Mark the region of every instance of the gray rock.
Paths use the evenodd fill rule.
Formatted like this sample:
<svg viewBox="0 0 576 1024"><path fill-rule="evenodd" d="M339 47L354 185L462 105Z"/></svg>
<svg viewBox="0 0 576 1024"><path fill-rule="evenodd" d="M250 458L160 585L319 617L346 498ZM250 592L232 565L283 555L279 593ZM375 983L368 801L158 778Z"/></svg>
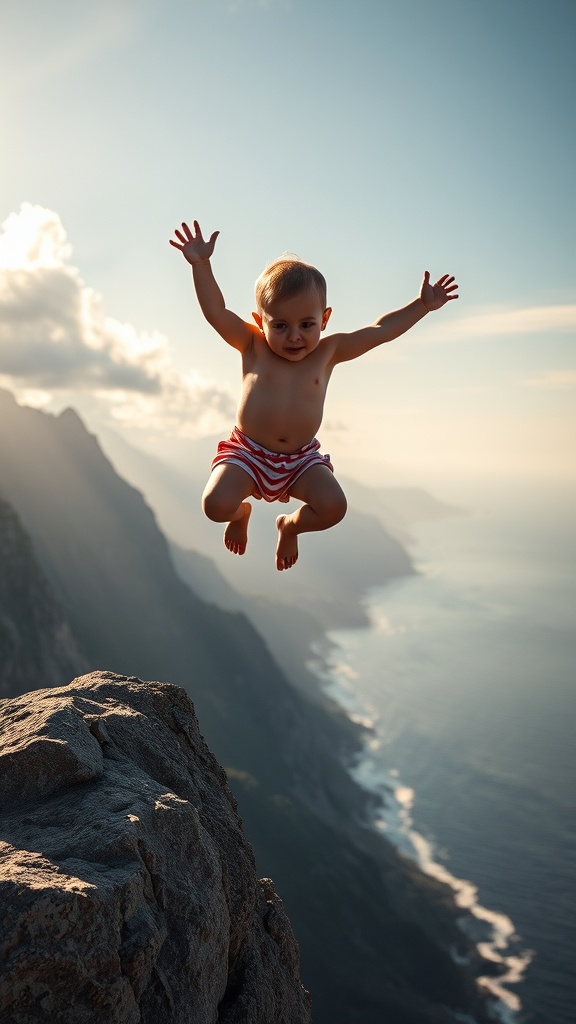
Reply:
<svg viewBox="0 0 576 1024"><path fill-rule="evenodd" d="M311 1020L309 996L300 983L298 948L287 917L270 879L257 880L252 851L245 838L225 774L201 738L192 703L180 687L97 672L79 678L66 687L36 691L0 704L0 897L3 911L0 939L0 1019L3 1024L243 1024L306 1024Z"/></svg>

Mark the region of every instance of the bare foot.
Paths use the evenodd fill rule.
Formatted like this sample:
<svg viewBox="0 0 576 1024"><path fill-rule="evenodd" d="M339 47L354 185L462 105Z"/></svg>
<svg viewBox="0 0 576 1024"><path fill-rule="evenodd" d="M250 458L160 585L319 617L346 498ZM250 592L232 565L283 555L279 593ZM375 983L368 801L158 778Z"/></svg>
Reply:
<svg viewBox="0 0 576 1024"><path fill-rule="evenodd" d="M244 512L239 518L228 523L224 533L224 541L226 548L234 554L243 555L246 549L248 536L248 526L249 520L252 510L250 503L246 502L241 502L240 509Z"/></svg>
<svg viewBox="0 0 576 1024"><path fill-rule="evenodd" d="M294 532L290 532L290 526L292 525L288 516L281 515L277 518L276 523L279 535L276 553L276 564L278 570L288 569L294 566L298 558L298 535Z"/></svg>

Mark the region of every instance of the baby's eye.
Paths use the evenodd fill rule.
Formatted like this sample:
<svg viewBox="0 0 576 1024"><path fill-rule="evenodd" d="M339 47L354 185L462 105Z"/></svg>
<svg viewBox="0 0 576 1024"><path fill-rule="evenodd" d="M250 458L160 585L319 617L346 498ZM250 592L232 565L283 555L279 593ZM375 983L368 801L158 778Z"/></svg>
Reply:
<svg viewBox="0 0 576 1024"><path fill-rule="evenodd" d="M275 330L281 330L285 329L286 325L284 322L277 322L272 325Z"/></svg>
<svg viewBox="0 0 576 1024"><path fill-rule="evenodd" d="M305 329L309 329L313 327L314 327L315 323L314 321L307 321L303 322L302 327Z"/></svg>

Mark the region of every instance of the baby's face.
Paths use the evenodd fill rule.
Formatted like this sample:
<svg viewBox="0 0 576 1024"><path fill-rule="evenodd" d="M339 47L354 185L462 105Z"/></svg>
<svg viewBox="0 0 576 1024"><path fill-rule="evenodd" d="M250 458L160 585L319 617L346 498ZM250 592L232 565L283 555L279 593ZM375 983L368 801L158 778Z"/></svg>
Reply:
<svg viewBox="0 0 576 1024"><path fill-rule="evenodd" d="M257 314L253 314L256 321L261 328L270 349L276 354L290 361L300 361L317 348L321 334L327 323L331 312L330 308L323 309L318 292L313 288L294 296L274 302L271 306Z"/></svg>

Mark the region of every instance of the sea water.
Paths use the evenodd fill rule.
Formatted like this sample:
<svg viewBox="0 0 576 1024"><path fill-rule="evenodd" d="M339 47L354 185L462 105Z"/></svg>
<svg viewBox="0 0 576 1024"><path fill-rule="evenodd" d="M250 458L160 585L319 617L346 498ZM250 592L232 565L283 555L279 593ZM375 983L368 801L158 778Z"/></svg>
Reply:
<svg viewBox="0 0 576 1024"><path fill-rule="evenodd" d="M576 814L576 504L574 488L544 487L500 487L469 496L463 514L419 525L409 546L419 574L372 592L367 603L372 628L330 634L336 645L325 681L328 690L359 720L369 718L374 730L363 755L351 769L361 783L382 797L382 810L373 824L430 872L450 883L463 913L463 923L487 957L500 963L501 977L484 981L492 995L496 1019L544 1024L572 1024L576 1019Z"/></svg>

